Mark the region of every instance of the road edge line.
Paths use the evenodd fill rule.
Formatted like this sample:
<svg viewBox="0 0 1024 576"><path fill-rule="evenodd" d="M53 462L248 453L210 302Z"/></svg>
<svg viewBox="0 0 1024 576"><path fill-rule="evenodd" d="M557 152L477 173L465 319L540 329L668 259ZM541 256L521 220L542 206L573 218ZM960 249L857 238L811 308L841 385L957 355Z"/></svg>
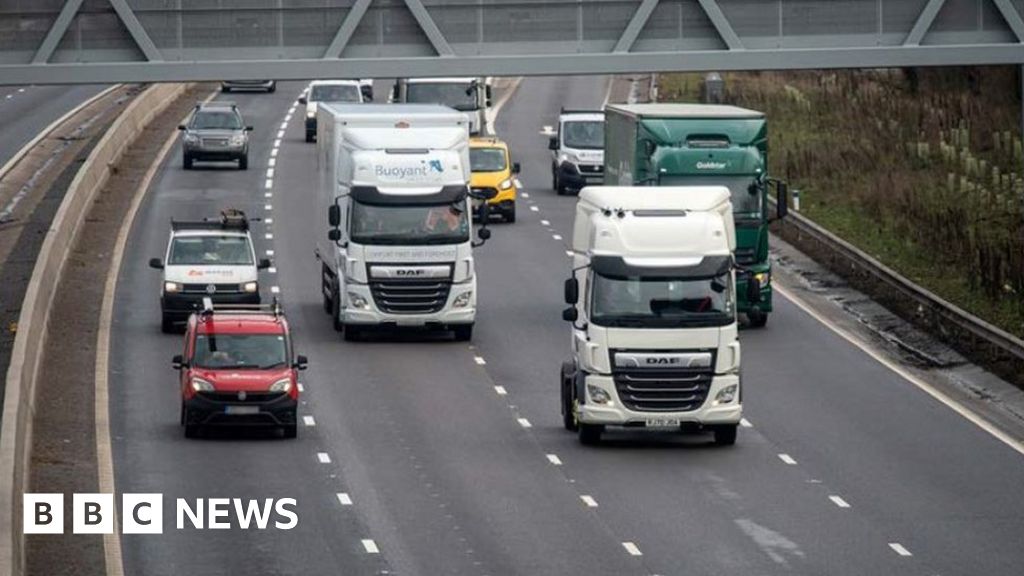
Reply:
<svg viewBox="0 0 1024 576"><path fill-rule="evenodd" d="M486 115L488 116L487 121L487 128L491 136L496 136L495 125L501 110L518 90L518 89L525 77L519 76L514 79L512 83L505 91L502 96Z"/></svg>
<svg viewBox="0 0 1024 576"><path fill-rule="evenodd" d="M868 346L867 344L848 331L842 328L815 310L807 303L788 289L776 284L775 289L784 297L818 322L866 354L877 362L955 412L962 417L1005 444L1020 454L1024 456L1024 442L1019 441L979 414L971 410L950 396L935 388L930 384Z"/></svg>
<svg viewBox="0 0 1024 576"><path fill-rule="evenodd" d="M117 508L110 428L109 397L109 358L113 308L116 295L117 282L127 243L136 215L147 195L153 180L178 138L178 132L171 132L140 182L120 228L112 253L104 289L97 333L95 371L94 417L97 448L97 460L100 492L114 494ZM104 550L107 576L124 576L123 557L117 519L115 515L115 529L112 534L104 534ZM211 101L220 91L213 91L203 102Z"/></svg>

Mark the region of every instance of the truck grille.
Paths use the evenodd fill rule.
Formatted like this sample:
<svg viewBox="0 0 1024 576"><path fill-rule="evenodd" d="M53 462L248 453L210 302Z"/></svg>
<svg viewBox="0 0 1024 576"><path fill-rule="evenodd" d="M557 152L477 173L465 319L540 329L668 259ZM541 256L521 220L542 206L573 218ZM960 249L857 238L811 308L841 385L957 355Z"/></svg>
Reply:
<svg viewBox="0 0 1024 576"><path fill-rule="evenodd" d="M375 303L378 309L386 313L397 314L426 314L435 313L443 309L448 299L452 281L445 279L425 279L423 280L393 280L371 281L369 285Z"/></svg>
<svg viewBox="0 0 1024 576"><path fill-rule="evenodd" d="M633 353L641 355L653 355L684 356L684 364L664 368L650 367L646 368L618 365L613 368L613 377L620 400L626 408L641 412L685 412L699 409L704 403L708 395L714 374L715 358L714 351L652 351L648 353ZM616 351L612 351L612 359L617 358Z"/></svg>
<svg viewBox="0 0 1024 576"><path fill-rule="evenodd" d="M754 248L737 248L735 251L735 259L738 264L743 265L748 265L756 263L756 253Z"/></svg>
<svg viewBox="0 0 1024 576"><path fill-rule="evenodd" d="M580 173L585 174L599 174L603 173L603 165L586 165L582 164L578 166Z"/></svg>
<svg viewBox="0 0 1024 576"><path fill-rule="evenodd" d="M184 284L182 287L182 293L191 294L237 294L242 292L240 285L235 283L197 284ZM214 291L210 292L209 287L214 286Z"/></svg>

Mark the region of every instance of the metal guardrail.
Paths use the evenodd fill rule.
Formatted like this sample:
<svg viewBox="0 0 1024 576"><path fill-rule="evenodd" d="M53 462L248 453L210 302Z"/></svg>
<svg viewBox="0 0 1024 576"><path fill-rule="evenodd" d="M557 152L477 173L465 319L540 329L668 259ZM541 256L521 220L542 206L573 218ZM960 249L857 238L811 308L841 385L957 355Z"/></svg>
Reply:
<svg viewBox="0 0 1024 576"><path fill-rule="evenodd" d="M906 278L873 257L800 214L791 211L785 219L772 225L772 231L845 279L853 286L909 322L935 335L969 359L1019 387L1024 388L1024 341L950 303Z"/></svg>

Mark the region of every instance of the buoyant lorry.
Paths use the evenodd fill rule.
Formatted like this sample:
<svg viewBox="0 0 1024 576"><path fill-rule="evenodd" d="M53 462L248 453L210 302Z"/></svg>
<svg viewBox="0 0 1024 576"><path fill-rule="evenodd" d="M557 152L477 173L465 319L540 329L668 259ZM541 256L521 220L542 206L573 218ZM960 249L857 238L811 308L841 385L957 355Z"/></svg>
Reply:
<svg viewBox="0 0 1024 576"><path fill-rule="evenodd" d="M418 78L398 79L392 88L391 101L395 103L405 103L438 104L452 108L466 115L471 135L487 135L486 110L492 106L492 89L486 78L468 77L450 77L448 78Z"/></svg>
<svg viewBox="0 0 1024 576"><path fill-rule="evenodd" d="M665 430L695 429L713 431L716 444L734 445L742 415L741 362L736 310L737 290L732 254L736 244L730 190L721 186L683 187L587 187L579 194L572 237L573 268L564 290L567 307L562 317L572 324L571 358L561 368L561 410L565 429L578 433L581 443L597 443L608 426ZM755 279L749 289L759 289Z"/></svg>
<svg viewBox="0 0 1024 576"><path fill-rule="evenodd" d="M787 185L767 175L767 122L764 113L725 105L669 104L635 104L606 106L605 184L619 186L724 186L730 190L737 236L735 253L739 298L738 311L746 316L751 327L764 327L772 308L771 266L769 259L769 222L787 215ZM769 187L774 187L777 195L775 215L769 214ZM758 294L745 289L749 278L756 278L762 288Z"/></svg>
<svg viewBox="0 0 1024 576"><path fill-rule="evenodd" d="M469 133L465 115L446 107L433 105L329 104L318 106L318 209L316 217L317 256L322 264L320 278L324 309L347 340L359 339L368 329L414 327L452 330L458 340L470 340L475 320L477 293L473 249L470 195ZM481 241L488 239L490 231L483 227L478 234Z"/></svg>

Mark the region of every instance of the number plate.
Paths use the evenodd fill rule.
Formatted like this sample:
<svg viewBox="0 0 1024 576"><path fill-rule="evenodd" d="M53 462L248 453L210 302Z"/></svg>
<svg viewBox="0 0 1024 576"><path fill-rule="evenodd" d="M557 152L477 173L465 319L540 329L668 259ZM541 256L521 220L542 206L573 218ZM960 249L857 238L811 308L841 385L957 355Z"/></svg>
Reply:
<svg viewBox="0 0 1024 576"><path fill-rule="evenodd" d="M225 413L231 415L253 415L259 413L259 406L238 406L230 405L225 407Z"/></svg>
<svg viewBox="0 0 1024 576"><path fill-rule="evenodd" d="M680 426L680 419L664 418L649 418L645 420L645 426L649 428L668 428L670 427L675 428Z"/></svg>

